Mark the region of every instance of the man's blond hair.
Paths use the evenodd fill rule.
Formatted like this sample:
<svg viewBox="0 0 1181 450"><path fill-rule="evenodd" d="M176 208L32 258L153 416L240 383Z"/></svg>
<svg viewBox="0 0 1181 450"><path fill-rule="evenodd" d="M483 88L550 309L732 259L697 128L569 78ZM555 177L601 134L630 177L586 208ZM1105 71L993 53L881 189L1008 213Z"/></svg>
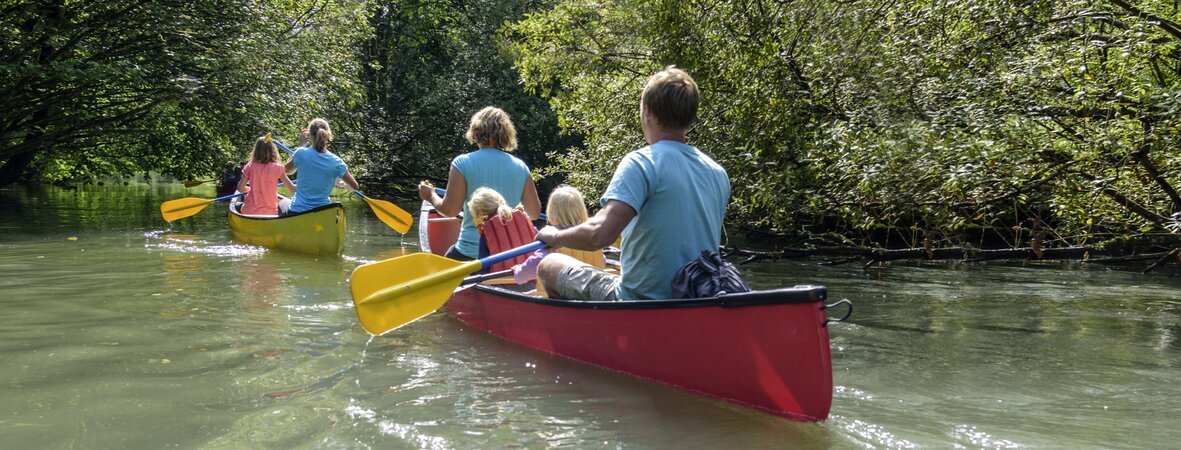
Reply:
<svg viewBox="0 0 1181 450"><path fill-rule="evenodd" d="M690 128L696 118L699 104L699 90L695 80L686 72L671 65L663 70L652 75L648 80L642 93L642 102L658 125L665 128L686 130Z"/></svg>

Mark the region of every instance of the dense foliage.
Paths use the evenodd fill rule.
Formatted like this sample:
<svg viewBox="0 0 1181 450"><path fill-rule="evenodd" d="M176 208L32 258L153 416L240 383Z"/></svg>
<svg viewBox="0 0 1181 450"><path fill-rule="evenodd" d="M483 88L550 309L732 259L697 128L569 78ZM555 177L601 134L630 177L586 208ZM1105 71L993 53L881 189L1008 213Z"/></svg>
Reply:
<svg viewBox="0 0 1181 450"><path fill-rule="evenodd" d="M126 174L155 170L180 176L213 174L227 161L243 159L255 137L271 130L290 137L311 117L323 115L347 122L362 100L356 78L359 64L352 43L369 33L366 8L362 1L223 0L195 1L161 0L113 0L86 2L37 0L0 2L0 94L0 186L25 177L50 181L101 174Z"/></svg>
<svg viewBox="0 0 1181 450"><path fill-rule="evenodd" d="M510 114L518 131L518 155L532 168L548 166L548 153L577 144L577 138L560 135L555 116L544 100L524 92L507 51L507 42L498 31L508 21L518 19L527 11L540 8L542 3L525 0L454 1L410 0L387 2L378 6L373 15L374 36L362 45L366 66L362 79L368 95L368 106L364 115L364 144L357 147L367 169L366 181L377 181L377 191L410 191L422 179L431 179L441 187L446 179L450 160L458 154L475 148L463 138L472 114L486 106L498 106ZM558 180L550 180L540 185L547 186Z"/></svg>
<svg viewBox="0 0 1181 450"><path fill-rule="evenodd" d="M1078 1L1055 2L737 1L616 1L567 0L510 27L526 86L550 99L566 129L586 136L586 146L562 155L559 168L583 189L598 192L606 181L602 175L620 155L640 144L636 114L637 94L648 73L672 63L693 73L705 92L702 115L691 141L712 154L729 170L734 182L734 220L813 238L830 231L892 245L919 245L923 238L963 240L969 236L1016 242L1036 233L1072 245L1115 234L1174 230L1181 199L1177 195L1178 89L1180 27L1174 2Z"/></svg>
<svg viewBox="0 0 1181 450"><path fill-rule="evenodd" d="M649 74L671 63L689 70L704 89L703 106L690 140L725 165L733 179L732 223L813 241L895 246L944 245L1022 245L1033 235L1050 245L1104 244L1133 237L1171 238L1181 225L1180 154L1181 11L1175 2L1116 0L1051 2L840 0L786 2L771 0L339 0L81 1L0 1L0 118L0 186L20 178L49 180L156 170L180 176L213 175L227 159L240 159L253 137L270 130L289 138L311 116L329 117L338 132L336 147L373 192L406 192L421 178L445 179L448 159L471 148L462 138L471 113L489 104L510 112L520 131L520 154L543 179L543 191L565 179L596 198L621 155L643 144L637 114L639 90Z"/></svg>

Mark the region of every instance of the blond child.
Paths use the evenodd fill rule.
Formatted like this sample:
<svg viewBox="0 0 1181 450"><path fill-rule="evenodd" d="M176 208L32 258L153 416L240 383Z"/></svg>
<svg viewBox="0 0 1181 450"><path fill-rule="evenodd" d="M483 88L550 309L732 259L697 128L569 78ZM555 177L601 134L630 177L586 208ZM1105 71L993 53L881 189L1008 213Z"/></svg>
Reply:
<svg viewBox="0 0 1181 450"><path fill-rule="evenodd" d="M514 209L509 207L503 196L495 190L487 187L480 187L475 190L466 206L472 217L473 226L481 232L478 241L478 258L483 258L491 254L487 241L482 232L484 224L490 220L499 220L503 225L513 220L513 213ZM488 273L490 268L484 268L474 273L479 274ZM517 208L523 210L522 206Z"/></svg>
<svg viewBox="0 0 1181 450"><path fill-rule="evenodd" d="M249 215L277 215L288 206L289 200L279 201L277 186L280 180L289 192L295 192L296 188L285 172L285 168L279 161L279 151L270 134L257 138L253 149L250 161L242 170L242 176L237 185L238 192L248 192L239 212Z"/></svg>
<svg viewBox="0 0 1181 450"><path fill-rule="evenodd" d="M561 185L552 192L547 203L547 225L560 229L564 229L578 225L588 220L588 215L584 198L580 190L568 185ZM547 247L533 253L524 263L513 266L515 283L521 284L537 279L537 266L544 257L555 250Z"/></svg>
<svg viewBox="0 0 1181 450"><path fill-rule="evenodd" d="M468 209L471 213L473 222L478 228L485 222L496 215L503 223L512 220L512 213L513 209L509 207L506 200L496 190L485 187L480 187L474 191L471 199L468 203Z"/></svg>

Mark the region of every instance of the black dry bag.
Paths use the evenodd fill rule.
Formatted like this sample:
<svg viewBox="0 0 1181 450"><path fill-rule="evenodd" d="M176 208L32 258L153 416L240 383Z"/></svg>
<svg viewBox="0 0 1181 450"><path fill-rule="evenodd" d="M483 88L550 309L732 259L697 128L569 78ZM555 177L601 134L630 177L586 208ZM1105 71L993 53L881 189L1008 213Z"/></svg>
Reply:
<svg viewBox="0 0 1181 450"><path fill-rule="evenodd" d="M715 251L703 250L698 258L688 262L675 273L671 284L672 298L706 298L728 293L748 292L750 289L741 277L734 265L722 259Z"/></svg>

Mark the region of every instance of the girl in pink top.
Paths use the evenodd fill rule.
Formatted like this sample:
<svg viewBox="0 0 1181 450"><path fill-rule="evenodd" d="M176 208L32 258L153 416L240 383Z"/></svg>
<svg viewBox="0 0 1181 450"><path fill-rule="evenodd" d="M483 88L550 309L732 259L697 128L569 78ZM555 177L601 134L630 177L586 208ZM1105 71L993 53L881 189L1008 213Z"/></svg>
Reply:
<svg viewBox="0 0 1181 450"><path fill-rule="evenodd" d="M277 185L280 179L289 192L295 192L295 187L287 175L283 164L279 163L279 152L270 134L257 139L252 153L251 161L243 168L242 177L238 185L238 191L247 193L244 203L240 210L242 214L253 215L277 215L280 211L280 203L278 197ZM284 199L285 207L289 200Z"/></svg>

